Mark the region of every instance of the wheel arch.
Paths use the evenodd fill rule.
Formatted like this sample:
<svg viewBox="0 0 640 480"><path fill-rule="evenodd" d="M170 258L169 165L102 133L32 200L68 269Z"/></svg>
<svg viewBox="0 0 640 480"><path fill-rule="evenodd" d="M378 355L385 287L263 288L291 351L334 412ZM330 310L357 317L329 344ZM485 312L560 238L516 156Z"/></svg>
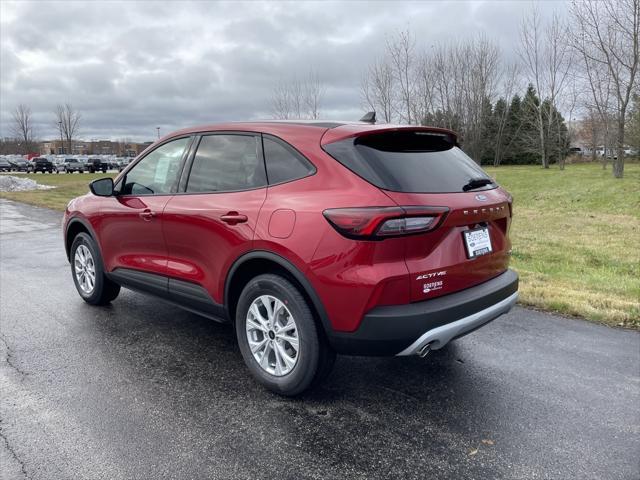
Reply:
<svg viewBox="0 0 640 480"><path fill-rule="evenodd" d="M294 264L285 258L272 252L264 251L252 251L241 256L232 265L227 275L224 288L224 303L226 312L231 321L235 321L235 307L243 287L252 278L263 273L281 273L298 287L305 298L310 302L316 317L320 322L325 335L329 336L333 330L328 316L320 298L307 278Z"/></svg>
<svg viewBox="0 0 640 480"><path fill-rule="evenodd" d="M89 222L81 218L75 217L70 219L65 228L65 250L68 261L70 259L70 254L71 246L75 237L80 233L87 233L95 241L99 249L99 244L95 232Z"/></svg>

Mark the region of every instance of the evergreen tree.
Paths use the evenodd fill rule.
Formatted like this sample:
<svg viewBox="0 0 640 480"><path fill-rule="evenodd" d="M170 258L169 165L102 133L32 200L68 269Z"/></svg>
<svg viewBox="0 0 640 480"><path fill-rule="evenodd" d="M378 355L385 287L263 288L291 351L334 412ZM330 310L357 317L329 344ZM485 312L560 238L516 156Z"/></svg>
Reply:
<svg viewBox="0 0 640 480"><path fill-rule="evenodd" d="M631 106L628 116L626 127L626 135L625 137L629 146L635 151L635 156L640 156L640 95L634 93Z"/></svg>
<svg viewBox="0 0 640 480"><path fill-rule="evenodd" d="M522 101L522 108L520 118L521 125L519 139L521 152L517 163L522 164L537 164L540 157L540 137L538 111L540 104L540 100L532 84L529 85Z"/></svg>
<svg viewBox="0 0 640 480"><path fill-rule="evenodd" d="M507 119L508 112L506 100L501 97L496 102L491 118L491 123L489 129L488 137L493 139L492 146L488 155L492 158L494 166L500 165L504 152L506 136L505 138L508 117Z"/></svg>
<svg viewBox="0 0 640 480"><path fill-rule="evenodd" d="M502 163L511 164L518 164L522 154L522 143L520 139L522 108L522 102L520 96L515 94L510 105L504 130L504 145L502 159Z"/></svg>

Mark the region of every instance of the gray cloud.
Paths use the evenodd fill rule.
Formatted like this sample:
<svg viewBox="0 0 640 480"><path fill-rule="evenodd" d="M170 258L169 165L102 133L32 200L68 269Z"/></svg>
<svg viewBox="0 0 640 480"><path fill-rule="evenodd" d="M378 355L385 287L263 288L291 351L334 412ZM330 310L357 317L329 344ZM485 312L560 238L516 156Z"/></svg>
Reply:
<svg viewBox="0 0 640 480"><path fill-rule="evenodd" d="M327 88L322 111L325 118L356 119L363 113L359 93L359 81L366 66L383 50L386 37L407 26L415 33L420 48L428 48L438 42L455 40L482 32L499 43L507 58L513 56L521 16L530 5L525 2L346 2L342 3L282 2L259 3L167 2L1 2L0 7L0 136L9 135L11 111L19 103L27 103L34 113L39 138L55 137L52 111L57 103L70 102L83 114L81 137L151 139L158 125L166 132L189 125L229 120L269 118L271 91L277 81L303 75L312 67ZM543 14L567 8L562 3L541 3Z"/></svg>

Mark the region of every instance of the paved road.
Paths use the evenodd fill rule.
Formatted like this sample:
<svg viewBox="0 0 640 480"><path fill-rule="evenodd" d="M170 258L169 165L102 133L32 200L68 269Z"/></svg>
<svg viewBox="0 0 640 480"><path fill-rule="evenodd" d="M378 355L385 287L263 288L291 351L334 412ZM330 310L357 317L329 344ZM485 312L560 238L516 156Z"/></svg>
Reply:
<svg viewBox="0 0 640 480"><path fill-rule="evenodd" d="M3 478L58 479L348 478L553 479L639 479L640 471L640 334L517 308L510 314L428 358L340 358L326 385L298 400L287 400L266 392L249 378L229 328L126 290L109 308L85 306L75 292L61 243L59 214L0 200L0 331L0 459Z"/></svg>

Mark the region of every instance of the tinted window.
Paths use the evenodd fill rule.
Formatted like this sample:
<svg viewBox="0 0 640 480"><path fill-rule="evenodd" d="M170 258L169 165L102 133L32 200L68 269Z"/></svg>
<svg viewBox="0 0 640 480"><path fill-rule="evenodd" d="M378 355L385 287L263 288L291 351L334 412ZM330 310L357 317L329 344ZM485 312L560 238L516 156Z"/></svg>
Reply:
<svg viewBox="0 0 640 480"><path fill-rule="evenodd" d="M330 155L355 173L374 185L387 190L402 192L436 193L461 192L470 179L489 179L486 173L460 149L452 144L448 136L429 132L405 131L367 135L330 144L323 147ZM495 184L491 183L478 189L495 188Z"/></svg>
<svg viewBox="0 0 640 480"><path fill-rule="evenodd" d="M166 194L171 193L173 187L177 180L180 173L180 166L183 153L189 141L189 138L182 138L162 145L147 155L136 164L134 168L127 173L121 193L135 195ZM96 161L100 160L90 160L90 162Z"/></svg>
<svg viewBox="0 0 640 480"><path fill-rule="evenodd" d="M257 137L246 135L229 135L221 134L202 137L194 158L187 186L186 192L211 192L243 190L265 186L266 179L262 157L259 153Z"/></svg>
<svg viewBox="0 0 640 480"><path fill-rule="evenodd" d="M301 178L312 174L315 170L313 166L297 152L289 146L264 136L263 140L264 152L266 164L268 180L270 184L275 184Z"/></svg>

